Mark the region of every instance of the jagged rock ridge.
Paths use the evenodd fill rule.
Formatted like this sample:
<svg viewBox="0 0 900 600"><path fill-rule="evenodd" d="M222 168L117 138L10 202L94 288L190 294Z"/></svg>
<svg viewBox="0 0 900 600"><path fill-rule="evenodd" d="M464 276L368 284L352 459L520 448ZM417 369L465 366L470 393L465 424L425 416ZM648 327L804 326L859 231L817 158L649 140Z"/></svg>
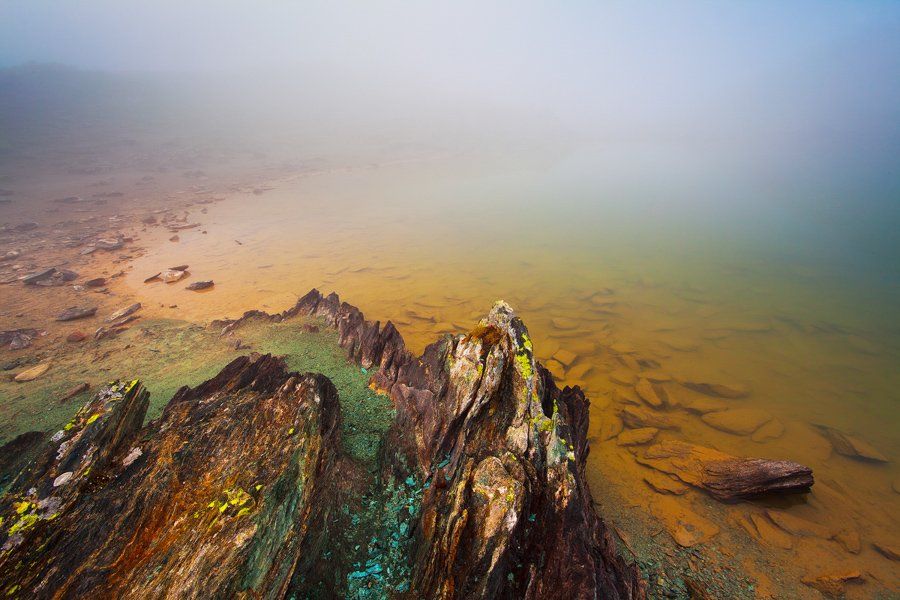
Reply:
<svg viewBox="0 0 900 600"><path fill-rule="evenodd" d="M321 319L337 330L339 342L350 358L371 374L370 387L390 396L397 414L385 436L374 475L344 453L340 437L341 409L335 388L325 376L290 373L281 359L267 355L237 358L212 380L177 392L159 419L141 428L148 397L139 382L116 384L94 398L65 429L54 435L41 456L11 484L0 504L0 576L10 597L341 597L549 598L564 597L643 598L646 592L638 571L620 558L607 528L597 515L584 477L588 403L578 388L558 390L548 372L534 359L528 331L508 306L500 302L468 336L446 337L413 358L393 324L368 323L357 308L313 290L289 310L275 316L253 310L239 320L214 323L226 333L253 319L280 321L299 316Z"/></svg>

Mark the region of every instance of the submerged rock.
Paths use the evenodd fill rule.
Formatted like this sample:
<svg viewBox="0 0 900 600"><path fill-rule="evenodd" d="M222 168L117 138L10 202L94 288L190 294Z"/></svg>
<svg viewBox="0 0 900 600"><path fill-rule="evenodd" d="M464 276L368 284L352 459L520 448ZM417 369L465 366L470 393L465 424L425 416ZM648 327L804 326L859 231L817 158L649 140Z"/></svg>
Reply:
<svg viewBox="0 0 900 600"><path fill-rule="evenodd" d="M622 446L633 446L647 444L655 438L659 432L657 428L650 427L635 429L630 429L623 432L618 436L617 443Z"/></svg>
<svg viewBox="0 0 900 600"><path fill-rule="evenodd" d="M803 583L823 593L824 595L832 597L838 597L844 594L844 585L849 582L862 582L862 577L859 571L854 570L837 573L829 573L807 576L802 579Z"/></svg>
<svg viewBox="0 0 900 600"><path fill-rule="evenodd" d="M772 415L760 409L748 408L736 408L704 414L701 418L706 424L718 430L737 435L751 435L772 419Z"/></svg>
<svg viewBox="0 0 900 600"><path fill-rule="evenodd" d="M744 398L750 394L749 388L740 384L730 383L719 383L688 379L680 381L681 385L692 390L709 396L734 399Z"/></svg>
<svg viewBox="0 0 900 600"><path fill-rule="evenodd" d="M676 477L683 482L702 489L718 500L727 502L743 500L770 493L793 493L807 491L813 484L812 469L790 461L736 457L713 449L678 441L664 441L649 447L637 458L640 463Z"/></svg>
<svg viewBox="0 0 900 600"><path fill-rule="evenodd" d="M837 453L844 456L862 461L875 462L888 462L888 459L879 451L867 442L853 436L846 434L835 428L824 425L815 425L816 429L827 439Z"/></svg>
<svg viewBox="0 0 900 600"><path fill-rule="evenodd" d="M137 381L103 389L48 444L41 456L19 475L1 500L0 581L14 581L21 595L30 597L73 596L142 598L176 594L185 597L414 597L646 598L645 585L637 569L619 557L608 526L597 516L584 474L587 452L588 402L579 388L557 389L548 371L535 360L527 329L507 305L499 303L468 336L447 336L414 358L393 325L367 322L356 308L313 290L288 311L274 315L252 310L239 320L213 323L225 334L251 319L281 320L306 316L336 329L340 346L368 379L370 391L390 397L391 420L380 449L367 464L346 450L342 434L342 408L334 385L322 375L290 373L283 360L266 354L237 358L211 380L177 392L158 419L142 427L148 395ZM52 487L67 472L66 484Z"/></svg>

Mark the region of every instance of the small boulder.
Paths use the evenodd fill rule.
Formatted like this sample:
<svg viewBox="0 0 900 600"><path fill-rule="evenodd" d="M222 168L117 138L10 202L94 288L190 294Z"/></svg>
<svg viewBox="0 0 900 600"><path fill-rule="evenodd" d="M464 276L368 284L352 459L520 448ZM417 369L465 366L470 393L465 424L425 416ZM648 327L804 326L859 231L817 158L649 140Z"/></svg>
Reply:
<svg viewBox="0 0 900 600"><path fill-rule="evenodd" d="M821 434L829 441L833 448L838 454L861 461L885 463L889 461L883 454L867 442L853 436L846 434L839 430L825 425L816 424L814 425Z"/></svg>
<svg viewBox="0 0 900 600"><path fill-rule="evenodd" d="M110 323L129 316L133 314L142 308L141 303L136 303L120 309L111 314L106 320L106 322Z"/></svg>
<svg viewBox="0 0 900 600"><path fill-rule="evenodd" d="M659 429L651 427L644 427L646 428L630 429L622 432L618 437L617 444L621 446L633 446L646 444L653 440L659 432Z"/></svg>
<svg viewBox="0 0 900 600"><path fill-rule="evenodd" d="M577 358L576 354L568 350L564 349L560 349L554 354L552 358L560 362L564 367L568 368Z"/></svg>
<svg viewBox="0 0 900 600"><path fill-rule="evenodd" d="M735 399L744 398L750 394L749 388L740 384L730 384L717 383L694 380L684 380L679 382L685 387L692 390L709 396Z"/></svg>
<svg viewBox="0 0 900 600"><path fill-rule="evenodd" d="M65 340L70 343L77 343L82 341L86 339L87 335L80 331L76 330L68 335Z"/></svg>
<svg viewBox="0 0 900 600"><path fill-rule="evenodd" d="M873 542L872 547L883 556L892 561L900 561L900 549L887 544L877 542Z"/></svg>
<svg viewBox="0 0 900 600"><path fill-rule="evenodd" d="M738 408L704 414L701 418L706 424L718 430L737 435L748 435L752 434L765 424L772 420L772 415L760 409L748 408Z"/></svg>
<svg viewBox="0 0 900 600"><path fill-rule="evenodd" d="M827 596L838 597L844 593L844 584L848 582L858 582L862 581L862 577L859 571L854 570L840 573L830 573L806 576L801 581L806 585L812 587Z"/></svg>
<svg viewBox="0 0 900 600"><path fill-rule="evenodd" d="M664 388L645 379L641 378L635 386L635 390L639 397L648 405L655 409L660 409L664 407L668 404L668 396Z"/></svg>
<svg viewBox="0 0 900 600"><path fill-rule="evenodd" d="M209 289L214 286L214 282L211 280L206 280L204 281L199 281L192 283L186 287L187 290L194 291L199 291Z"/></svg>
<svg viewBox="0 0 900 600"><path fill-rule="evenodd" d="M14 380L19 383L33 381L48 371L50 367L50 363L43 363L21 372L15 376Z"/></svg>
<svg viewBox="0 0 900 600"><path fill-rule="evenodd" d="M168 283L174 283L182 279L186 276L186 271L182 270L173 269L169 269L160 273L159 277L163 282Z"/></svg>
<svg viewBox="0 0 900 600"><path fill-rule="evenodd" d="M86 318L94 315L97 311L97 307L71 307L60 313L55 320L63 322Z"/></svg>

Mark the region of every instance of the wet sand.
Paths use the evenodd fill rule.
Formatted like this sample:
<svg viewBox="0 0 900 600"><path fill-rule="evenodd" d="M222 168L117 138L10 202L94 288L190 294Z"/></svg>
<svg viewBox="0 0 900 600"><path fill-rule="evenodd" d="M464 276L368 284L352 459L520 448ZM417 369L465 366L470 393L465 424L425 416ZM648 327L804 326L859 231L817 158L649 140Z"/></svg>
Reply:
<svg viewBox="0 0 900 600"><path fill-rule="evenodd" d="M141 321L171 318L202 323L251 309L282 310L311 287L338 291L372 318L393 321L416 351L440 334L466 332L498 297L510 302L529 325L537 354L563 383L582 386L592 400L589 480L602 513L611 517L652 579L685 569L722 570L720 576L746 580L746 597L818 597L819 593L799 581L806 576L859 570L861 582L846 584L848 598L865 598L899 589L895 563L872 545L896 548L898 499L897 340L865 311L847 312L847 303L822 273L802 265L773 264L725 247L718 257L692 250L679 256L676 241L656 237L655 252L647 251L645 230L623 231L586 218L565 229L553 214L519 194L515 169L478 159L400 161L379 166L343 166L276 173L272 168L172 173L154 180L150 191L139 185L147 173L119 169L105 189L126 192L103 203L65 204L52 201L72 194L91 199L95 175L59 180L22 192L24 201L0 207L0 220L13 226L33 220L42 225L32 231L4 233L2 252L21 247L23 255L2 268L12 276L46 266L64 266L80 273L71 286L35 288L16 282L4 285L0 329L31 327L47 331L28 349L2 352L4 361L24 360L7 374L64 356L66 364L97 360L108 340L93 342L89 353L63 339L76 328L92 334L114 310L141 301L140 319L125 326L139 329ZM811 495L723 505L698 490L660 491L659 474L634 460L642 446L625 446L615 433L623 408L635 407L666 419L674 428L657 432L656 440L685 440L737 455L790 459L812 466L817 480ZM31 383L4 383L0 431L4 440L41 422L55 427L76 404L54 408L47 417L28 402ZM887 464L853 459L837 453L815 424L826 424L862 438L890 460ZM97 317L68 324L51 320L63 308L82 304L98 305ZM129 241L118 251L80 254L91 240L120 232ZM174 284L143 281L164 268L188 263L190 276ZM655 407L640 393L642 380L664 389L665 406ZM776 521L782 513L820 525L813 534ZM92 277L106 277L105 293L72 287ZM183 289L198 280L215 280L214 288L198 293ZM502 200L486 207L478 190L498 190ZM140 362L127 362L129 373L104 372L112 376L139 376ZM79 231L90 236L71 249L64 240ZM72 382L52 368L45 377L59 377L59 389ZM536 158L519 169L541 172ZM114 337L116 353L132 351Z"/></svg>

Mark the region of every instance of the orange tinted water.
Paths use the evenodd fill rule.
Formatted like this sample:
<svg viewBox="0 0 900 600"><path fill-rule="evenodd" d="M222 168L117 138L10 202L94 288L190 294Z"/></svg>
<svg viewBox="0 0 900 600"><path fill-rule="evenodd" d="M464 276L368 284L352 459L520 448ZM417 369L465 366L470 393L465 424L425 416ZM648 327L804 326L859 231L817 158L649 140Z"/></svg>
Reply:
<svg viewBox="0 0 900 600"><path fill-rule="evenodd" d="M771 234L777 220L763 209L725 209L703 199L666 202L666 190L646 190L637 200L603 173L616 165L600 158L528 157L509 160L460 158L406 162L361 169L312 173L279 181L264 195L238 194L192 218L204 227L180 232L180 242L167 242L168 232L148 233L153 250L136 261L129 282L139 295L175 309L159 309L189 319L208 320L255 308L281 311L312 287L337 291L372 319L392 320L416 352L441 334L465 332L501 297L517 309L530 329L537 353L566 384L580 384L592 400L592 450L587 471L597 496L615 500L632 519L656 519L667 531L692 518L719 531L705 543L755 554L753 571L773 588L813 594L797 582L800 575L859 569L868 583L848 590L859 597L898 586L897 566L871 545L897 546L900 490L898 410L900 382L896 279L873 277L825 260L809 260L816 247L792 254L783 249L811 242ZM680 430L660 432L658 439L682 439L737 455L790 459L812 466L817 480L812 493L784 503L717 504L696 490L681 496L660 496L642 481L647 469L636 463L630 450L600 436L601 425L623 404L637 399L627 379L650 374L683 406L703 397L677 384L684 379L722 383L751 390L746 398L720 400L730 407L754 407L784 426L781 435L765 440L719 431L681 407L665 411ZM829 536L791 536L789 549L747 535L738 520L774 507L825 526ZM862 438L890 459L885 465L841 457L811 425L822 423ZM187 293L182 285L144 284L142 279L166 267L188 262L193 280L214 279L216 287L209 293ZM857 553L829 537L857 534L862 542Z"/></svg>

